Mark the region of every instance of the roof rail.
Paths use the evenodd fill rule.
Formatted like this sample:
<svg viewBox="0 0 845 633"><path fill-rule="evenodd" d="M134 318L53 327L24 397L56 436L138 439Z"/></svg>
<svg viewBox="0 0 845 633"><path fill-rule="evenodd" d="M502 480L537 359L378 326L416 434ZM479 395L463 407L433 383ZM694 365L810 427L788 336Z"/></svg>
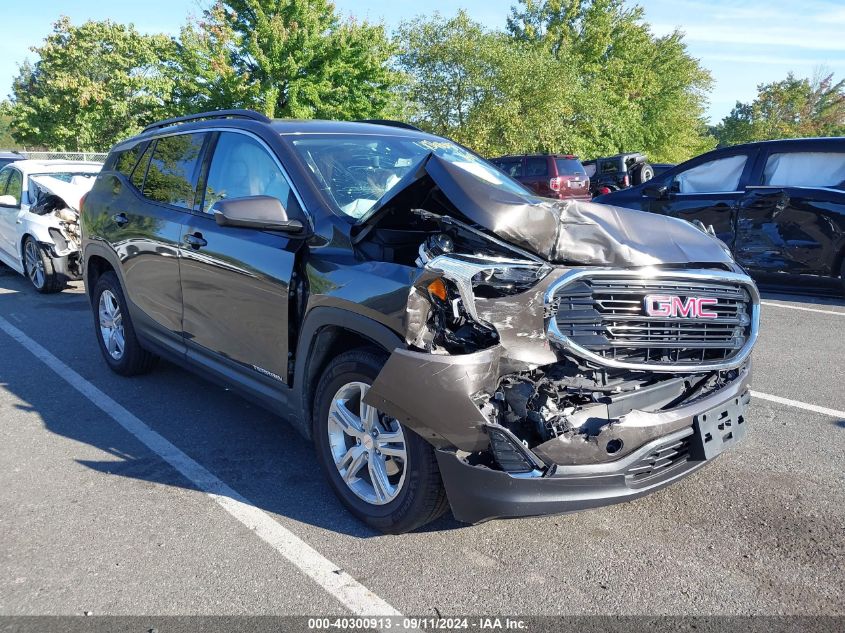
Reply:
<svg viewBox="0 0 845 633"><path fill-rule="evenodd" d="M147 132L153 130L169 126L192 121L212 119L237 118L249 119L265 123L272 123L271 119L263 114L251 110L243 109L228 109L201 113L171 118L154 123L145 127L142 132Z"/></svg>
<svg viewBox="0 0 845 633"><path fill-rule="evenodd" d="M381 119L362 119L355 122L374 124L394 127L423 132L421 129L408 123L393 120Z"/></svg>

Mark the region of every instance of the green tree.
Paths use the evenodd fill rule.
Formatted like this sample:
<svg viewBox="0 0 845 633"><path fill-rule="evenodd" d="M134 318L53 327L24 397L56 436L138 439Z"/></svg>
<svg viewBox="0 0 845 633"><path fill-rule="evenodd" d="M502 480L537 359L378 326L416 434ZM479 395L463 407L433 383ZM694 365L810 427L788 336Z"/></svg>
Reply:
<svg viewBox="0 0 845 633"><path fill-rule="evenodd" d="M171 81L163 71L164 65L173 55L173 40L163 35L141 35L134 27L107 21L89 21L75 27L66 16L54 23L53 31L41 46L30 49L39 56L35 64L23 63L13 84L10 112L16 140L25 144L46 146L56 150L101 150L137 131L144 125L160 117L170 96Z"/></svg>
<svg viewBox="0 0 845 633"><path fill-rule="evenodd" d="M175 44L176 49L175 62L170 69L174 87L170 106L171 114L178 115L222 109L251 107L256 97L255 83L248 70L239 68L239 52L243 44L242 38L226 19L223 8L219 3L207 10L201 20L188 22L183 28Z"/></svg>
<svg viewBox="0 0 845 633"><path fill-rule="evenodd" d="M340 19L333 4L324 0L220 0L206 15L207 29L221 33L218 42L226 42L223 52L230 52L235 75L243 80L236 93L243 95L246 103L274 117L345 119L385 116L393 110L395 98L394 88L399 76L388 65L394 50L381 25Z"/></svg>
<svg viewBox="0 0 845 633"><path fill-rule="evenodd" d="M757 85L758 95L751 103L737 102L731 113L716 126L715 133L721 145L730 145L761 140L796 137L833 136L845 135L845 79L835 82L833 74L822 75L818 74L812 79L796 77L792 72L783 81Z"/></svg>
<svg viewBox="0 0 845 633"><path fill-rule="evenodd" d="M13 150L20 149L20 145L14 138L12 131L12 118L9 113L10 104L6 100L0 103L0 149L5 150Z"/></svg>
<svg viewBox="0 0 845 633"><path fill-rule="evenodd" d="M652 34L640 7L629 5L622 0L521 0L511 10L507 30L516 40L533 43L574 64L583 84L591 88L580 103L582 131L589 138L594 155L626 151L644 151L652 160L675 162L710 149L716 142L708 135L704 117L707 96L712 81L708 72L687 52L682 33L677 31L659 38Z"/></svg>

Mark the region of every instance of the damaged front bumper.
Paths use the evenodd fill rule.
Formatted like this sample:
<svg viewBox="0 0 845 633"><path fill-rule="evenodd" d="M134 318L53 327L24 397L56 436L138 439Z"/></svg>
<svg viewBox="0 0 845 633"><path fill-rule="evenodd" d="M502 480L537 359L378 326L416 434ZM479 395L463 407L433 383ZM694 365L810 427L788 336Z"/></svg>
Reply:
<svg viewBox="0 0 845 633"><path fill-rule="evenodd" d="M729 381L699 397L675 407L648 411L633 408L615 418L612 406L603 410L608 417L597 421L601 431L594 436L572 439L554 438L530 449L508 430L493 423L483 414L481 404L496 388L497 377L508 368L500 345L479 352L457 356L441 356L405 350L395 350L364 400L408 426L435 447L441 474L456 520L472 523L498 518L564 513L628 501L663 487L698 469L740 440L746 432L745 412L749 399L750 365L736 370ZM477 455L492 452L491 437L509 444L528 465L520 472L507 472L477 459ZM611 452L608 443L618 441L619 450ZM670 398L672 394L656 393L654 398Z"/></svg>

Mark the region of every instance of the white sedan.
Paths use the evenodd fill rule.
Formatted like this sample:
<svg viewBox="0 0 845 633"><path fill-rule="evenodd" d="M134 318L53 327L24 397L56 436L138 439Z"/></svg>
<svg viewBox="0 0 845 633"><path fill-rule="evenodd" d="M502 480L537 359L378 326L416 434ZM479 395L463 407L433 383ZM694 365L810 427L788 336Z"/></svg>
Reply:
<svg viewBox="0 0 845 633"><path fill-rule="evenodd" d="M91 188L102 166L100 163L50 160L22 160L10 164L0 169L0 261L27 277L39 292L46 293L61 291L69 280L79 279L81 272L79 250L79 212L82 198Z"/></svg>

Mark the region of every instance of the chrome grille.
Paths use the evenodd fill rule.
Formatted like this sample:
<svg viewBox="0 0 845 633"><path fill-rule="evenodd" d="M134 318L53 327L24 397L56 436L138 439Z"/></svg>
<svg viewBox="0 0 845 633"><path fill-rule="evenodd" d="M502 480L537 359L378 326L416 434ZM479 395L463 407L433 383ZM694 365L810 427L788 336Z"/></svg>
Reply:
<svg viewBox="0 0 845 633"><path fill-rule="evenodd" d="M677 369L679 365L691 368L735 366L745 360L756 337L759 298L753 283L746 276L716 271L675 272L661 271L642 277L625 271L577 271L568 274L551 287L545 299L550 338L590 360L610 366L647 369ZM682 301L704 297L717 300L707 309L717 314L717 318L699 318L684 316L648 316L643 303L648 295L678 296Z"/></svg>

